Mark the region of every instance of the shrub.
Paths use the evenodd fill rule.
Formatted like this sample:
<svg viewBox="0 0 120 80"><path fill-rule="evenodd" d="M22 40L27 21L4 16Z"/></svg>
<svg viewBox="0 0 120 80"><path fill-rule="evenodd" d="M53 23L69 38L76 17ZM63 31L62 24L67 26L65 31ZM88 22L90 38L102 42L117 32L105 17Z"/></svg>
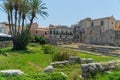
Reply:
<svg viewBox="0 0 120 80"><path fill-rule="evenodd" d="M46 43L46 39L43 37L39 36L35 36L34 40L36 43L45 44Z"/></svg>
<svg viewBox="0 0 120 80"><path fill-rule="evenodd" d="M59 53L54 55L53 57L53 61L60 61L67 60L69 57L69 53L65 51L60 51Z"/></svg>
<svg viewBox="0 0 120 80"><path fill-rule="evenodd" d="M52 60L55 61L59 61L68 60L70 56L76 56L78 54L76 52L68 49L64 49L60 50L61 51L57 54L54 54Z"/></svg>
<svg viewBox="0 0 120 80"><path fill-rule="evenodd" d="M54 54L58 53L59 50L53 46L51 45L43 45L42 48L44 53L47 54Z"/></svg>
<svg viewBox="0 0 120 80"><path fill-rule="evenodd" d="M71 75L72 79L73 80L82 80L82 77L80 77L81 72L80 74L81 71L79 70L74 70Z"/></svg>
<svg viewBox="0 0 120 80"><path fill-rule="evenodd" d="M30 43L29 46L32 47L40 47L40 45L36 43Z"/></svg>
<svg viewBox="0 0 120 80"><path fill-rule="evenodd" d="M120 80L120 72L114 72L110 74L103 77L102 76L103 79L101 80Z"/></svg>
<svg viewBox="0 0 120 80"><path fill-rule="evenodd" d="M29 44L31 37L31 35L28 31L24 30L26 31L22 31L22 33L17 36L16 35L16 39L13 39L13 50L26 50L27 48L28 42Z"/></svg>

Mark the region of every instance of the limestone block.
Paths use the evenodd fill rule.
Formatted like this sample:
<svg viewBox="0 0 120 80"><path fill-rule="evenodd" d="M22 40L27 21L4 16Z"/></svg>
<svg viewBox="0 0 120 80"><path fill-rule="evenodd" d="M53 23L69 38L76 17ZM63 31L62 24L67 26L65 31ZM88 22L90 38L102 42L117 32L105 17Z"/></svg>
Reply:
<svg viewBox="0 0 120 80"><path fill-rule="evenodd" d="M61 61L53 62L50 64L51 66L56 67L58 66L59 68L62 64L63 67L64 64L64 66L70 63L69 62L68 60L64 60L66 61Z"/></svg>
<svg viewBox="0 0 120 80"><path fill-rule="evenodd" d="M95 61L91 58L81 58L81 63L93 63Z"/></svg>
<svg viewBox="0 0 120 80"><path fill-rule="evenodd" d="M4 73L6 75L18 75L25 74L20 70L1 70L0 73Z"/></svg>
<svg viewBox="0 0 120 80"><path fill-rule="evenodd" d="M78 63L80 63L80 57L76 56L71 56L70 58L69 56L69 61L68 59L69 63L73 64Z"/></svg>
<svg viewBox="0 0 120 80"><path fill-rule="evenodd" d="M53 72L54 69L53 66L47 66L44 70L43 72Z"/></svg>
<svg viewBox="0 0 120 80"><path fill-rule="evenodd" d="M86 64L81 64L82 76L85 78L89 77L91 74L93 76L94 75L98 72L103 72L104 68L103 68L102 64L98 63L90 63Z"/></svg>

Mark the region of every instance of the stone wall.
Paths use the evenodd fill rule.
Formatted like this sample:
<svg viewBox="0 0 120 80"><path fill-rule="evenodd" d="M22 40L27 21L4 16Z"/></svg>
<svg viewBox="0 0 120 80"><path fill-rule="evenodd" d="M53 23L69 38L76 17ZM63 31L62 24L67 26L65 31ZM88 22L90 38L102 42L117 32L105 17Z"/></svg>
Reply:
<svg viewBox="0 0 120 80"><path fill-rule="evenodd" d="M118 46L120 45L120 36L119 38L120 34L120 30L116 31L112 30L109 30L102 32L102 30L101 26L95 26L97 27L92 27L88 28L88 29L85 35L85 43L99 44L108 44Z"/></svg>
<svg viewBox="0 0 120 80"><path fill-rule="evenodd" d="M82 50L88 51L97 52L105 55L109 55L120 56L120 51L119 53L120 49L119 47L106 46L102 46L94 45L87 44L81 45L83 44L79 45L79 49ZM116 52L117 51L119 52Z"/></svg>
<svg viewBox="0 0 120 80"><path fill-rule="evenodd" d="M104 63L91 63L85 64L81 64L82 76L85 80L86 78L95 76L97 73L107 73L109 71L110 72L112 70L118 69L120 66L120 60L113 60L115 61L111 61Z"/></svg>
<svg viewBox="0 0 120 80"><path fill-rule="evenodd" d="M12 41L2 41L4 42L0 42L0 49L12 46Z"/></svg>
<svg viewBox="0 0 120 80"><path fill-rule="evenodd" d="M120 46L120 30L116 31L115 32L115 39L114 44L118 46Z"/></svg>
<svg viewBox="0 0 120 80"><path fill-rule="evenodd" d="M120 26L120 21L114 20L116 19L112 16L108 17L96 19L94 19L92 20L91 18L87 18L82 20L76 24L71 26L75 27L73 28L74 32L74 36L75 38L74 37L74 41L77 41L83 43L102 44L108 44L118 46L120 45L120 38L117 36L120 36L120 31L119 24ZM78 37L77 39L75 36L79 36Z"/></svg>

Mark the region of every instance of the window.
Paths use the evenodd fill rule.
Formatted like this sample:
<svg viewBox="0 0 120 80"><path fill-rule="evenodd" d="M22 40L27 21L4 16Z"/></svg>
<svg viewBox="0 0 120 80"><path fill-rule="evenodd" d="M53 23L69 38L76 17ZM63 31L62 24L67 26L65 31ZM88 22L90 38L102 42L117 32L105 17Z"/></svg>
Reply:
<svg viewBox="0 0 120 80"><path fill-rule="evenodd" d="M5 33L5 29L2 27L0 30L1 33Z"/></svg>
<svg viewBox="0 0 120 80"><path fill-rule="evenodd" d="M66 36L68 32L66 30Z"/></svg>
<svg viewBox="0 0 120 80"><path fill-rule="evenodd" d="M94 26L94 22L92 22L91 24L92 28Z"/></svg>
<svg viewBox="0 0 120 80"><path fill-rule="evenodd" d="M102 20L101 23L102 27L104 24L104 22Z"/></svg>
<svg viewBox="0 0 120 80"><path fill-rule="evenodd" d="M55 31L52 32L55 34Z"/></svg>
<svg viewBox="0 0 120 80"><path fill-rule="evenodd" d="M60 34L60 39L62 37Z"/></svg>
<svg viewBox="0 0 120 80"><path fill-rule="evenodd" d="M120 29L120 26L119 27Z"/></svg>
<svg viewBox="0 0 120 80"><path fill-rule="evenodd" d="M112 23L113 25L113 22Z"/></svg>
<svg viewBox="0 0 120 80"><path fill-rule="evenodd" d="M61 31L61 34L63 34L63 31Z"/></svg>
<svg viewBox="0 0 120 80"><path fill-rule="evenodd" d="M79 40L79 35L77 37Z"/></svg>
<svg viewBox="0 0 120 80"><path fill-rule="evenodd" d="M36 33L37 35L37 31L36 29Z"/></svg>
<svg viewBox="0 0 120 80"><path fill-rule="evenodd" d="M45 35L47 35L47 32L45 32Z"/></svg>
<svg viewBox="0 0 120 80"><path fill-rule="evenodd" d="M76 28L76 31L78 31L78 28Z"/></svg>
<svg viewBox="0 0 120 80"><path fill-rule="evenodd" d="M52 34L52 31L50 31L50 34Z"/></svg>
<svg viewBox="0 0 120 80"><path fill-rule="evenodd" d="M56 34L58 34L58 31L56 31Z"/></svg>

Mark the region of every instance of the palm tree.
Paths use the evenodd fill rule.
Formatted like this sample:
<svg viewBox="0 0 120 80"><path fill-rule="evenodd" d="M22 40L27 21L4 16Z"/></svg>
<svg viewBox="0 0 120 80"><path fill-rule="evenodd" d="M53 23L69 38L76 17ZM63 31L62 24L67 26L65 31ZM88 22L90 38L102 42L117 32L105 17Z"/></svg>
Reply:
<svg viewBox="0 0 120 80"><path fill-rule="evenodd" d="M44 18L48 16L48 13L44 11L48 8L44 6L47 5L41 1L43 0L30 0L29 2L31 10L30 11L31 17L30 22L30 26L28 27L28 31L30 31L31 26L33 22L33 20L36 16L36 14L38 14Z"/></svg>
<svg viewBox="0 0 120 80"><path fill-rule="evenodd" d="M1 6L2 8L5 12L6 14L7 12L7 16L9 25L10 25L10 15L9 4L5 2L4 1L4 6ZM12 35L12 31L11 26L9 26L10 32L11 36Z"/></svg>
<svg viewBox="0 0 120 80"><path fill-rule="evenodd" d="M3 6L5 7L1 7L4 9L8 16L9 27L11 36L12 36L13 45L13 49L18 50L22 49L26 49L26 48L28 41L28 37L29 39L28 35L30 31L31 26L35 17L36 17L36 14L40 14L43 18L48 15L47 12L43 11L48 8L45 7L45 3L44 3L40 0L5 0ZM24 22L27 16L27 15L31 15L30 19L30 23L28 27L29 28L25 28L25 24ZM20 30L20 25L22 25L22 30ZM24 32L25 31L27 32Z"/></svg>

